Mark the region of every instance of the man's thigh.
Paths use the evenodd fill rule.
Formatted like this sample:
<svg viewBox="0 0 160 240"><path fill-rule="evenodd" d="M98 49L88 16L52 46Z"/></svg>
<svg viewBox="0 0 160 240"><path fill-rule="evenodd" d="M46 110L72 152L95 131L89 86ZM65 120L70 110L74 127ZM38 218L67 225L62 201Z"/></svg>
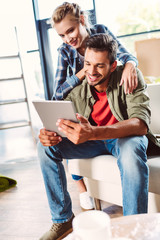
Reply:
<svg viewBox="0 0 160 240"><path fill-rule="evenodd" d="M80 158L91 158L99 155L108 154L108 153L105 147L104 141L99 140L97 141L88 141L84 143L80 144L77 145L73 143L66 138L62 138L64 139L58 144L56 146L50 147L53 154L56 152L56 156L58 152L59 154L59 155L62 159L64 158L69 159Z"/></svg>

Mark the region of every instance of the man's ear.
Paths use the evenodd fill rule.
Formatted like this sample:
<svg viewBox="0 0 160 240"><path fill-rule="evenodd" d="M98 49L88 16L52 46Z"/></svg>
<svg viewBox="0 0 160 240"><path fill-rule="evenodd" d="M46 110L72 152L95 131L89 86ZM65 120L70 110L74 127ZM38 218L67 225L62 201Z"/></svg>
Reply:
<svg viewBox="0 0 160 240"><path fill-rule="evenodd" d="M112 72L116 69L117 65L117 61L114 61L111 66L110 72L111 71Z"/></svg>

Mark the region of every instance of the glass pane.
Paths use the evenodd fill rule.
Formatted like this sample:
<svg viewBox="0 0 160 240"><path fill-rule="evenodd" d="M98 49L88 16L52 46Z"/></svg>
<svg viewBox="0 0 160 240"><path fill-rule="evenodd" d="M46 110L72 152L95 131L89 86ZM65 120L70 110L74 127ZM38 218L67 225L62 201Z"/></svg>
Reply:
<svg viewBox="0 0 160 240"><path fill-rule="evenodd" d="M1 81L0 84L0 101L12 99L25 98L25 94L24 89L23 81L21 78L20 80L6 81Z"/></svg>
<svg viewBox="0 0 160 240"><path fill-rule="evenodd" d="M160 61L159 52L159 46L160 38L158 38L158 37L160 33L156 32L158 33L152 33L139 35L135 36L125 37L120 39L121 41L126 47L128 49L136 56L137 56L139 63L138 68L142 71L143 75L148 83L155 82L160 82L160 76L159 59ZM136 47L136 41L139 47L138 50ZM153 41L155 42L153 43L151 44L153 45L148 45L148 44Z"/></svg>
<svg viewBox="0 0 160 240"><path fill-rule="evenodd" d="M12 42L13 37L12 36L9 32L13 32L15 26L17 27L18 37L20 45L20 46L23 50L36 49L38 48L36 32L34 17L32 4L32 0L23 1L21 0L16 0L12 1L10 0L1 1L4 2L0 4L0 27L1 31L0 46L0 55L2 55L1 49L4 51L3 48L1 48L1 44L3 44L5 38L6 43L5 50L8 46L8 50L9 54L11 54L13 50L13 46L15 42L16 41Z"/></svg>
<svg viewBox="0 0 160 240"><path fill-rule="evenodd" d="M99 0L95 0L97 18L97 22L105 25L116 35L121 35L150 30L155 29L159 29L160 27L160 1L158 0L133 0L135 1L129 0L120 0L122 1L117 0L108 2L108 1Z"/></svg>
<svg viewBox="0 0 160 240"><path fill-rule="evenodd" d="M40 19L44 19L49 18L51 17L53 12L56 7L60 5L64 2L66 1L62 0L57 1L49 0L38 0L39 13ZM74 1L70 0L66 2L72 2L70 3L74 2L78 4L81 8L83 10L88 10L93 9L93 0L76 0Z"/></svg>
<svg viewBox="0 0 160 240"><path fill-rule="evenodd" d="M10 59L0 59L0 70L1 68L0 75L0 79L14 77L20 77L22 73L19 59L17 58L12 58Z"/></svg>
<svg viewBox="0 0 160 240"><path fill-rule="evenodd" d="M157 33L151 33L138 35L125 37L121 38L119 38L120 42L134 55L136 56L135 45L135 41L143 40L151 38L158 38L160 36L160 32L155 32Z"/></svg>
<svg viewBox="0 0 160 240"><path fill-rule="evenodd" d="M5 123L13 122L23 120L29 120L28 117L27 104L25 103L15 103L17 104L1 105L0 108L0 124Z"/></svg>
<svg viewBox="0 0 160 240"><path fill-rule="evenodd" d="M18 53L17 42L16 38L15 29L10 27L3 26L2 28L1 26L1 34L2 32L0 39L0 56L16 55Z"/></svg>
<svg viewBox="0 0 160 240"><path fill-rule="evenodd" d="M53 28L49 29L48 31L50 46L51 53L53 65L53 69L56 71L57 66L58 54L58 50L57 52L58 47L62 44L62 40L58 34L56 33L55 29L51 29Z"/></svg>
<svg viewBox="0 0 160 240"><path fill-rule="evenodd" d="M23 1L21 0L16 0L20 6L18 9L21 9L21 15L19 12L17 15L17 19L16 23L18 36L20 47L21 50L27 52L25 51L36 49L38 49L38 45L37 38L36 30L34 16L32 2L32 0Z"/></svg>
<svg viewBox="0 0 160 240"><path fill-rule="evenodd" d="M26 55L26 66L24 70L25 70L25 76L27 84L27 88L29 92L29 95L31 99L36 98L44 98L44 89L42 75L40 61L39 52L31 52Z"/></svg>

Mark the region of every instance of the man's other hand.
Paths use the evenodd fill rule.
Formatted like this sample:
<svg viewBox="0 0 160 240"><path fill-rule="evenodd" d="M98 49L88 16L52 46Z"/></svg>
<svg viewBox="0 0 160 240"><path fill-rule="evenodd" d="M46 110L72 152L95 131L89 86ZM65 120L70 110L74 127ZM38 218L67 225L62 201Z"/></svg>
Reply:
<svg viewBox="0 0 160 240"><path fill-rule="evenodd" d="M79 121L79 123L76 123L69 120L59 119L57 122L58 129L65 134L67 138L75 144L79 144L85 142L89 140L93 140L93 127L92 127L87 119L79 114L76 114Z"/></svg>
<svg viewBox="0 0 160 240"><path fill-rule="evenodd" d="M48 131L45 129L41 129L40 132L39 137L40 141L43 146L52 146L57 145L61 140L62 142L62 138L61 137L57 135L57 133L49 131Z"/></svg>

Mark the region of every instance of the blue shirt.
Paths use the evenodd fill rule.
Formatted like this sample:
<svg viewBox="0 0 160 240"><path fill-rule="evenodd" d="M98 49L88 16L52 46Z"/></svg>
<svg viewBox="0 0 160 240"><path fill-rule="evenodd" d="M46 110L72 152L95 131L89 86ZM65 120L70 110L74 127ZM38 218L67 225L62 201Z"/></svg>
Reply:
<svg viewBox="0 0 160 240"><path fill-rule="evenodd" d="M54 91L53 98L57 100L59 100L64 99L73 88L78 85L82 83L81 82L75 74L80 71L83 67L83 63L76 49L71 46L67 44L63 43L58 49L59 56L58 57L58 62L55 79L54 86ZM123 64L124 64L129 61L134 61L137 65L138 63L136 58L128 52L112 33L110 31L106 26L99 24L95 24L92 29L91 27L89 30L90 35L93 35L97 33L106 33L112 36L116 41L118 45L117 55L117 59Z"/></svg>

